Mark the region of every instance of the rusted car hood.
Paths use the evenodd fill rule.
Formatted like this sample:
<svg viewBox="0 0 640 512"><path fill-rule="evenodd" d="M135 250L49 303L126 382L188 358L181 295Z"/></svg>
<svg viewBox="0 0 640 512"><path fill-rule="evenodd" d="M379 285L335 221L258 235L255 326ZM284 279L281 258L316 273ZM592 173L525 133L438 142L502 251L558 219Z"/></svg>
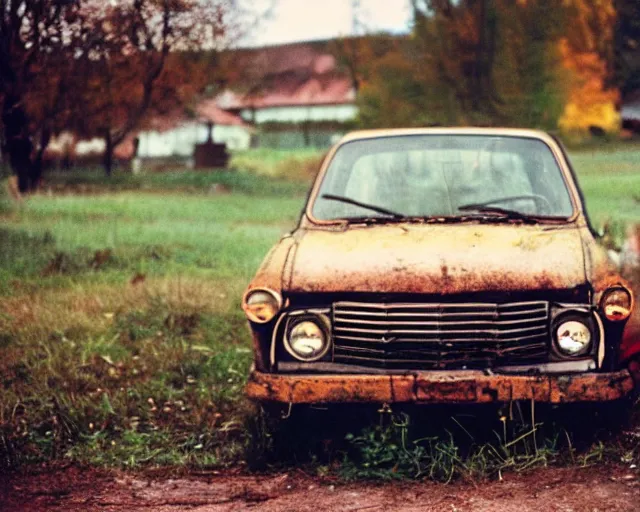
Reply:
<svg viewBox="0 0 640 512"><path fill-rule="evenodd" d="M444 294L480 291L517 291L547 289L569 289L586 282L582 241L578 229L545 225L461 225L397 225L353 227L345 231L309 230L297 232L297 245L289 256L289 273L283 284L290 292L329 292L440 293Z"/></svg>

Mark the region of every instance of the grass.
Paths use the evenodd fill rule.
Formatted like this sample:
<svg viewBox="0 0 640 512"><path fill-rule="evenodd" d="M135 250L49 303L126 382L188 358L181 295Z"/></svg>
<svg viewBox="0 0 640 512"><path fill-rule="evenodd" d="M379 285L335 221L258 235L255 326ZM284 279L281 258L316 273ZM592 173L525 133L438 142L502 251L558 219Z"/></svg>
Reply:
<svg viewBox="0 0 640 512"><path fill-rule="evenodd" d="M43 187L44 191L80 193L86 194L103 192L107 190L118 192L125 190L154 192L164 192L171 191L186 194L210 194L234 192L255 196L255 195L277 197L303 194L307 187L308 176L304 179L286 179L286 177L274 177L222 170L213 172L188 170L180 170L136 175L123 171L116 171L110 179L106 180L102 169L89 169L78 171L51 171L44 179Z"/></svg>
<svg viewBox="0 0 640 512"><path fill-rule="evenodd" d="M14 278L21 277L23 286L36 283L40 286L59 286L61 274L67 282L124 282L138 273L160 276L177 275L195 275L220 279L227 278L246 283L268 249L280 235L295 226L303 200L301 196L285 197L257 197L241 194L225 194L216 196L169 194L146 194L123 192L92 196L74 196L33 197L15 211L3 217L3 238L11 243L2 243L3 264L0 268L0 291L9 294ZM62 253L70 265L56 269L43 279L47 264ZM111 251L108 258L100 264L100 272L95 272L95 253L104 250Z"/></svg>
<svg viewBox="0 0 640 512"><path fill-rule="evenodd" d="M164 192L108 192L97 195L41 195L27 198L23 204L4 209L0 231L0 344L4 353L0 367L0 466L64 457L111 465L168 464L219 465L238 461L248 437L244 425L247 407L241 393L251 359L249 335L238 297L268 249L281 235L295 226L304 196L288 183L267 186L260 177L230 178L224 174L228 190L214 193L188 193L168 186Z"/></svg>
<svg viewBox="0 0 640 512"><path fill-rule="evenodd" d="M525 472L533 469L559 464L568 464L582 468L607 460L633 462L639 455L637 446L594 440L578 449L570 441L580 435L577 429L569 430L560 424L543 430L543 423L530 424L520 421L508 421L504 415L498 419L504 426L493 430L494 438L478 440L453 416L449 416L462 432L446 431L437 435L416 437L416 433L423 431L407 413L390 416L386 424L365 427L358 436L347 434L346 439L351 445L352 450L348 452L338 470L345 480L364 479L386 480L426 478L447 483L457 478L476 480L486 478L501 478L504 472ZM492 423L479 415L473 421L481 420L485 426ZM553 416L547 412L543 419L548 420Z"/></svg>
<svg viewBox="0 0 640 512"><path fill-rule="evenodd" d="M640 223L640 151L589 151L586 150L572 154L572 160L578 174L580 185L585 196L588 212L597 229L607 222L619 228L623 225Z"/></svg>
<svg viewBox="0 0 640 512"><path fill-rule="evenodd" d="M279 150L271 149L254 149L234 153L230 162L230 167L242 171L263 176L302 180L308 179L319 167L324 152L316 149Z"/></svg>
<svg viewBox="0 0 640 512"><path fill-rule="evenodd" d="M250 338L239 304L241 293L270 246L283 234L295 227L312 173L289 173L287 178L272 178L292 166L290 155L243 154L247 168L264 159L265 167L259 172L215 172L183 171L135 176L120 173L107 181L98 172L50 174L42 193L17 204L0 195L0 409L0 468L64 458L93 464L133 468L151 465L210 467L249 463L256 467L266 463L311 462L317 472L335 472L346 478L430 477L446 480L459 476L478 476L555 462L564 456L597 458L612 447L588 449L577 455L559 441L556 429L533 444L532 428L502 433L501 415L494 415L491 440L474 433L472 443L462 440L471 429L448 425L438 432L459 432L455 436L419 435L404 415L374 427L371 421L330 437L319 422L315 424L316 444L298 432L284 432L285 448L241 395L251 361ZM596 225L608 220L617 226L640 221L640 172L640 152L597 152L574 153L574 160ZM615 453L637 463L640 447L625 442ZM311 162L318 154L297 156Z"/></svg>

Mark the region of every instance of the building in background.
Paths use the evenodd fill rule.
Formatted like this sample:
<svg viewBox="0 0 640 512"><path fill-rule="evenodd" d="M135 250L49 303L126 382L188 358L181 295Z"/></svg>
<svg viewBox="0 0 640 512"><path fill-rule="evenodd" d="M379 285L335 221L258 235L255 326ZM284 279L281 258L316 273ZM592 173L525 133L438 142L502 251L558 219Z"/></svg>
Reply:
<svg viewBox="0 0 640 512"><path fill-rule="evenodd" d="M213 142L225 144L232 151L258 147L289 149L306 147L327 148L349 129L357 115L356 92L349 77L338 66L335 58L329 51L330 41L317 41L235 50L226 56L232 61L232 75L225 89L214 99L204 100L197 104L194 115L190 117L183 112L165 116L155 116L148 120L145 130L139 132L138 157L142 159L167 158L187 158L192 155L195 145L204 143L209 135L209 124L213 125Z"/></svg>
<svg viewBox="0 0 640 512"><path fill-rule="evenodd" d="M196 146L207 143L224 144L229 151L245 150L255 146L281 149L312 148L327 148L351 128L358 113L355 88L345 72L341 70L329 49L330 41L315 41L256 48L235 50L226 55L232 64L233 71L225 89L215 98L201 100L190 108L177 107L166 113L149 113L138 131L133 133L114 150L115 161L124 162L135 160L134 168L195 167ZM52 139L47 151L48 159L63 167L67 163L96 165L100 163L105 150L105 142L100 137L88 140L79 139L71 133L64 133Z"/></svg>
<svg viewBox="0 0 640 512"><path fill-rule="evenodd" d="M146 169L157 167L193 167L197 164L194 159L197 146L209 143L224 144L229 150L240 150L248 148L254 129L237 115L221 109L216 105L215 99L202 100L192 111L177 108L169 113L149 116L144 123L144 127L126 138L114 151L115 161L128 163L135 160L134 169L141 166ZM101 165L106 145L103 138L81 139L70 132L63 132L50 141L45 157L55 167L66 167L72 165Z"/></svg>
<svg viewBox="0 0 640 512"><path fill-rule="evenodd" d="M253 146L282 148L317 147L327 147L346 131L357 115L356 92L349 77L338 66L335 57L330 53L328 41L315 41L238 50L232 53L236 74L231 79L227 88L217 98L217 106L239 116L256 127Z"/></svg>
<svg viewBox="0 0 640 512"><path fill-rule="evenodd" d="M221 144L225 144L229 150L239 150L248 148L253 131L252 127L238 116L218 107L214 98L198 103L194 112L190 114L182 109L163 116L155 116L149 119L144 130L137 132L138 146L136 156L142 160L157 159L168 159L185 160L191 167L196 146L211 141Z"/></svg>

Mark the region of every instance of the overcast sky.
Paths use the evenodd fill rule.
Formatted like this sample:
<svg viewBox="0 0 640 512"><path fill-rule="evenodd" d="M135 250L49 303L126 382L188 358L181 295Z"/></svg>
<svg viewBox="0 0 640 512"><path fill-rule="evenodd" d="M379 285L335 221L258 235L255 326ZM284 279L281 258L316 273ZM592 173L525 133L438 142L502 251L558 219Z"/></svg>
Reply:
<svg viewBox="0 0 640 512"><path fill-rule="evenodd" d="M353 33L353 0L253 0L252 3L258 11L273 3L274 6L269 17L261 22L260 26L245 44L252 45L263 45L329 38ZM379 31L406 32L409 26L410 18L409 0L359 0L358 18L368 31Z"/></svg>

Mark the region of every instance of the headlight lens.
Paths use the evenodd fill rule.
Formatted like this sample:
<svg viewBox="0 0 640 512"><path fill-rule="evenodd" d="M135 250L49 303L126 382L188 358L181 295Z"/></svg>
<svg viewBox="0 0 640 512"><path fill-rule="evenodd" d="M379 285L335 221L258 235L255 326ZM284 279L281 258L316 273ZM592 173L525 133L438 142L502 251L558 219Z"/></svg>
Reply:
<svg viewBox="0 0 640 512"><path fill-rule="evenodd" d="M631 293L625 288L619 287L607 290L604 294L601 301L601 308L606 318L611 321L621 321L626 320L630 316L632 308L632 298Z"/></svg>
<svg viewBox="0 0 640 512"><path fill-rule="evenodd" d="M280 297L277 293L270 290L262 289L257 289L247 293L244 300L243 308L250 321L257 323L264 323L268 322L274 318L281 308L282 302Z"/></svg>
<svg viewBox="0 0 640 512"><path fill-rule="evenodd" d="M288 334L286 346L289 352L295 357L300 360L307 361L314 361L320 359L327 353L329 346L328 335L318 321L314 320L302 320L293 325Z"/></svg>
<svg viewBox="0 0 640 512"><path fill-rule="evenodd" d="M585 323L575 320L572 320L561 323L556 330L556 335L557 345L560 352L566 355L573 356L581 355L585 353L590 349L592 337L591 330Z"/></svg>

